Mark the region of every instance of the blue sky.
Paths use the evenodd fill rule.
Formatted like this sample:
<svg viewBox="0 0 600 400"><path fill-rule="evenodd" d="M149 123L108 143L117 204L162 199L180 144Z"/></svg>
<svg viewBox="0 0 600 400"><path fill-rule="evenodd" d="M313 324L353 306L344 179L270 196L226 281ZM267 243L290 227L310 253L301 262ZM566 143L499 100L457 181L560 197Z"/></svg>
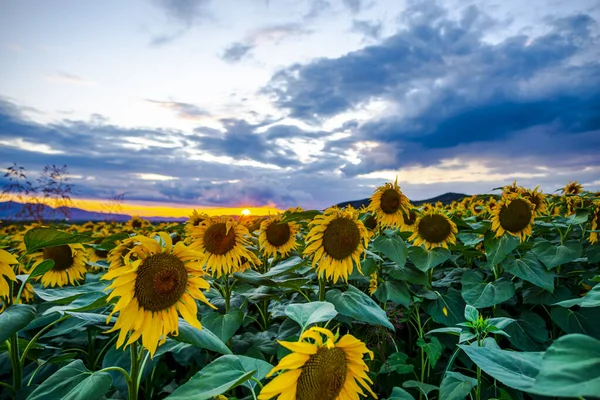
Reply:
<svg viewBox="0 0 600 400"><path fill-rule="evenodd" d="M590 190L600 190L600 4L595 0L466 1L328 0L138 0L126 1L30 0L18 1L0 0L0 161L8 167L14 161L35 172L47 164L68 164L79 197L105 199L124 191L128 200L215 206L266 205L323 208L341 201L368 197L375 187L396 178L410 199L423 199L446 192L483 193L513 181L551 193L570 180L577 180Z"/></svg>

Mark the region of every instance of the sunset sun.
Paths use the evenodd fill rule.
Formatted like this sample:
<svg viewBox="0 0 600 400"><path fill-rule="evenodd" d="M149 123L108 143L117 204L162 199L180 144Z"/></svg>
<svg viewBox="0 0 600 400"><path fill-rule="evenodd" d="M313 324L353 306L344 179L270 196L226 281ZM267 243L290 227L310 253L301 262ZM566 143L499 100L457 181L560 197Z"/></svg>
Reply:
<svg viewBox="0 0 600 400"><path fill-rule="evenodd" d="M245 216L249 216L251 213L252 212L248 209L243 209L241 212L241 214Z"/></svg>

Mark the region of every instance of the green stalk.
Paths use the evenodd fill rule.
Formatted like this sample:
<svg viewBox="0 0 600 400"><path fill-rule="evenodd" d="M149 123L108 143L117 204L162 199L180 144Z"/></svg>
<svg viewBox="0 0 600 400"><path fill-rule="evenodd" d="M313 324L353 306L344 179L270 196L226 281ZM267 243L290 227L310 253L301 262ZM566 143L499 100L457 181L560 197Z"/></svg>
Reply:
<svg viewBox="0 0 600 400"><path fill-rule="evenodd" d="M131 367L128 384L129 400L138 400L139 382L139 359L138 355L137 342L135 342L130 346L131 362Z"/></svg>
<svg viewBox="0 0 600 400"><path fill-rule="evenodd" d="M11 336L10 341L10 354L11 364L13 368L13 388L16 393L21 389L22 379L22 366L19 360L19 355L18 334L16 333Z"/></svg>
<svg viewBox="0 0 600 400"><path fill-rule="evenodd" d="M319 301L323 301L325 300L326 284L325 280L323 278L319 278Z"/></svg>
<svg viewBox="0 0 600 400"><path fill-rule="evenodd" d="M481 398L481 368L477 367L477 379L476 396L476 400L480 400Z"/></svg>

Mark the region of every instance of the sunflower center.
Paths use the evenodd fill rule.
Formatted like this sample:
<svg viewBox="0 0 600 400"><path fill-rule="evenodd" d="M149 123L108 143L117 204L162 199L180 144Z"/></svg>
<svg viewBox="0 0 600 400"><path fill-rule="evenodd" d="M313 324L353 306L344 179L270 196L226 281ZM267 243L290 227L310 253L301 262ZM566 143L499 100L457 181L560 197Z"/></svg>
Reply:
<svg viewBox="0 0 600 400"><path fill-rule="evenodd" d="M499 221L502 227L506 230L513 233L520 232L529 225L532 215L532 211L530 205L525 200L519 199L514 199L508 206L504 205L499 212Z"/></svg>
<svg viewBox="0 0 600 400"><path fill-rule="evenodd" d="M330 222L323 234L323 246L328 255L337 260L342 260L348 257L356 250L360 243L361 235L356 223L350 219L342 217Z"/></svg>
<svg viewBox="0 0 600 400"><path fill-rule="evenodd" d="M268 241L272 246L279 247L287 243L290 238L290 234L291 234L289 226L287 223L280 223L274 222L269 225L266 230L266 236Z"/></svg>
<svg viewBox="0 0 600 400"><path fill-rule="evenodd" d="M146 310L153 311L160 311L168 308L177 303L186 290L187 280L187 271L184 264L178 257L168 254L155 254L145 259L138 269L138 275L135 282L134 294L140 306Z"/></svg>
<svg viewBox="0 0 600 400"><path fill-rule="evenodd" d="M405 225L411 226L416 222L417 214L412 210L411 210L407 213L409 214L405 213L403 214L404 220Z"/></svg>
<svg viewBox="0 0 600 400"><path fill-rule="evenodd" d="M313 400L317 399L326 400L333 400L337 398L341 391L346 380L347 366L347 361L345 353L342 349L338 348L326 349L328 348L320 348L316 354L312 355L302 368L302 372L298 378L296 400Z"/></svg>
<svg viewBox="0 0 600 400"><path fill-rule="evenodd" d="M49 259L54 261L54 266L52 269L55 271L63 271L69 269L73 264L73 259L72 252L71 248L67 245L60 245L62 246L48 247L43 249L43 257L45 261Z"/></svg>
<svg viewBox="0 0 600 400"><path fill-rule="evenodd" d="M106 258L108 254L108 251L95 248L94 251L95 255L100 258Z"/></svg>
<svg viewBox="0 0 600 400"><path fill-rule="evenodd" d="M369 215L364 222L364 224L368 229L373 230L377 227L377 222L376 218L372 215Z"/></svg>
<svg viewBox="0 0 600 400"><path fill-rule="evenodd" d="M401 199L400 195L396 190L392 189L387 189L382 194L380 202L382 211L387 214L393 214L400 208L401 204Z"/></svg>
<svg viewBox="0 0 600 400"><path fill-rule="evenodd" d="M445 241L450 236L452 229L450 222L443 215L437 214L427 215L422 218L419 223L418 228L419 235L429 243L439 243Z"/></svg>
<svg viewBox="0 0 600 400"><path fill-rule="evenodd" d="M132 220L132 224L131 222L132 227L136 229L141 227L142 226L142 222L141 221L136 219L137 220Z"/></svg>
<svg viewBox="0 0 600 400"><path fill-rule="evenodd" d="M236 243L236 238L235 229L231 228L227 233L226 223L217 223L207 228L204 235L204 246L207 251L214 254L220 255L228 253L229 251L233 249Z"/></svg>

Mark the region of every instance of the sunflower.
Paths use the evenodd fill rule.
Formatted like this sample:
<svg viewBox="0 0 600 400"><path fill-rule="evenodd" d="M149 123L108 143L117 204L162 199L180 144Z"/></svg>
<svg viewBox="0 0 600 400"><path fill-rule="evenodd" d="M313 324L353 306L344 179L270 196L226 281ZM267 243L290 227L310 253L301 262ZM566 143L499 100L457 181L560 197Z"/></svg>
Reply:
<svg viewBox="0 0 600 400"><path fill-rule="evenodd" d="M370 273L369 291L370 295L373 295L376 291L378 287L378 276L376 272L371 274Z"/></svg>
<svg viewBox="0 0 600 400"><path fill-rule="evenodd" d="M246 227L241 224L240 222L228 217L213 217L206 220L201 224L192 228L191 234L191 238L193 242L189 247L202 253L201 264L206 265L206 269L217 278L224 274L228 275L234 272L238 272L243 257L250 263L256 265L261 265L260 261L254 253L245 246L250 246L249 233Z"/></svg>
<svg viewBox="0 0 600 400"><path fill-rule="evenodd" d="M492 218L492 229L496 231L496 237L500 237L506 232L511 235L519 237L522 242L527 236L532 234L532 227L535 215L532 203L525 197L517 195L513 195L509 197L503 197L494 208Z"/></svg>
<svg viewBox="0 0 600 400"><path fill-rule="evenodd" d="M377 188L370 199L370 203L367 209L374 215L378 222L383 227L398 227L402 225L403 221L403 213L407 213L411 206L409 200L402 192L397 184L397 180L393 183L388 183Z"/></svg>
<svg viewBox="0 0 600 400"><path fill-rule="evenodd" d="M195 210L194 209L191 215L190 215L188 220L185 224L185 232L189 235L193 227L195 227L199 225L205 220L209 218L209 216L208 215L204 213L200 213Z"/></svg>
<svg viewBox="0 0 600 400"><path fill-rule="evenodd" d="M336 207L329 208L321 215L317 215L310 223L311 229L305 238L306 246L303 254L312 258L313 269L318 263L317 272L321 278L324 273L327 278L335 282L341 277L345 282L351 273L355 263L360 273L360 257L368 245L370 234L358 217L358 211L349 206L342 210Z"/></svg>
<svg viewBox="0 0 600 400"><path fill-rule="evenodd" d="M418 217L418 213L416 209L411 209L404 213L403 214L403 222L400 228L401 231L406 232L414 232L416 228L416 222Z"/></svg>
<svg viewBox="0 0 600 400"><path fill-rule="evenodd" d="M473 201L470 205L470 211L472 216L478 216L482 214L485 210L485 205L483 200L475 200L477 201Z"/></svg>
<svg viewBox="0 0 600 400"><path fill-rule="evenodd" d="M523 193L523 197L527 198L532 204L535 216L539 216L543 215L547 213L548 208L546 200L546 195L539 190L538 192L539 186L535 186L537 187L532 190L525 190Z"/></svg>
<svg viewBox="0 0 600 400"><path fill-rule="evenodd" d="M517 194L517 195L523 193L526 189L521 186L517 186L516 181L517 180L515 180L512 185L508 185L503 187L503 192L502 196L511 196Z"/></svg>
<svg viewBox="0 0 600 400"><path fill-rule="evenodd" d="M368 349L365 344L349 333L340 338L338 334L334 335L330 330L317 327L313 327L302 334L298 342L291 342L279 341L282 346L293 352L282 358L277 366L270 371L267 378L278 371L286 370L263 387L258 397L259 400L267 400L276 397L280 400L311 400L315 399L326 400L353 400L364 394L361 386L377 400L377 396L370 387L373 383L367 374L369 370L363 359L365 353L373 360L373 352Z"/></svg>
<svg viewBox="0 0 600 400"><path fill-rule="evenodd" d="M105 274L101 279L113 281L106 289L111 291L106 301L116 297L120 297L107 319L108 324L112 315L119 312L115 325L108 332L120 331L117 341L117 349L125 343L128 332L133 331L125 346L133 343L141 337L143 345L153 357L158 345L164 344L169 334L178 335L178 312L191 325L198 329L203 329L197 318L197 299L214 309L200 289L209 290L209 283L203 278L205 274L201 263L197 261L203 255L187 248L183 242L172 245L171 237L166 232L160 232L157 239L140 236L135 237L137 244L136 250L140 258L121 268L114 269Z"/></svg>
<svg viewBox="0 0 600 400"><path fill-rule="evenodd" d="M600 201L598 201L594 203L595 208L592 213L591 225L591 229L592 231L600 229ZM594 244L598 243L598 232L590 232L588 240L591 244Z"/></svg>
<svg viewBox="0 0 600 400"><path fill-rule="evenodd" d="M142 218L134 215L131 220L128 221L125 226L126 227L132 230L135 230L144 228L150 226L150 222L149 221Z"/></svg>
<svg viewBox="0 0 600 400"><path fill-rule="evenodd" d="M273 216L261 222L260 228L261 232L259 236L259 245L264 255L276 257L278 254L285 258L291 251L295 250L298 245L296 241L296 235L300 229L296 223L292 222L281 223L283 216Z"/></svg>
<svg viewBox="0 0 600 400"><path fill-rule="evenodd" d="M12 265L14 264L18 264L18 260L14 256L8 252L4 250L0 249L0 298L4 298L9 296L10 289L8 283L6 279L16 282L17 280Z"/></svg>
<svg viewBox="0 0 600 400"><path fill-rule="evenodd" d="M436 247L441 247L448 248L448 243L455 244L456 240L455 235L458 232L456 224L450 220L446 214L440 210L433 209L430 212L420 215L415 223L416 227L414 233L410 236L409 241L412 241L414 246L420 246L425 243L426 251Z"/></svg>
<svg viewBox="0 0 600 400"><path fill-rule="evenodd" d="M579 181L571 182L569 179L569 183L562 189L564 195L572 194L570 195L576 195L582 192L583 191L583 187L582 185L577 182Z"/></svg>
<svg viewBox="0 0 600 400"><path fill-rule="evenodd" d="M108 252L106 259L109 265L109 269L113 269L122 267L126 265L125 257L129 256L129 260L134 261L137 259L135 255L130 255L130 253L136 245L136 241L135 237L129 237L119 242L119 244Z"/></svg>
<svg viewBox="0 0 600 400"><path fill-rule="evenodd" d="M493 211L498 201L496 197L490 197L486 203L485 205L486 207L486 211L491 214Z"/></svg>
<svg viewBox="0 0 600 400"><path fill-rule="evenodd" d="M33 256L37 260L30 270L35 269L38 264L45 260L49 259L54 261L54 265L52 269L48 271L38 278L45 287L52 287L56 286L61 287L70 284L74 284L84 278L86 271L86 249L80 244L69 244L45 248Z"/></svg>

